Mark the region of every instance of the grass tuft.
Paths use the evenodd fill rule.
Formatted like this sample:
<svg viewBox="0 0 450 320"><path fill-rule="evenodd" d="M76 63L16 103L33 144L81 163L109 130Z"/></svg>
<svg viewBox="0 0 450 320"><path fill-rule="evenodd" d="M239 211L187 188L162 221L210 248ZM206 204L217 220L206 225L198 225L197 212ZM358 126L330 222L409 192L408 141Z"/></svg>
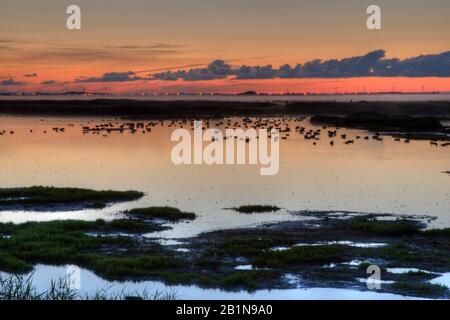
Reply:
<svg viewBox="0 0 450 320"><path fill-rule="evenodd" d="M420 230L420 226L415 222L406 220L388 221L373 220L365 217L360 219L359 217L351 220L350 224L350 228L355 231L361 231L365 232L378 234L392 236L397 236L417 234Z"/></svg>
<svg viewBox="0 0 450 320"><path fill-rule="evenodd" d="M142 217L157 218L173 221L184 220L193 220L197 217L194 213L188 212L184 212L177 208L170 207L164 206L166 207L156 207L138 208L132 209L127 212L128 214L142 216Z"/></svg>
<svg viewBox="0 0 450 320"><path fill-rule="evenodd" d="M443 293L448 290L448 288L444 286L437 284L426 283L398 282L392 285L393 288L399 290L403 291L410 292L421 295L438 295Z"/></svg>
<svg viewBox="0 0 450 320"><path fill-rule="evenodd" d="M38 186L26 188L0 188L0 206L5 206L22 205L26 206L33 205L70 204L75 204L90 203L87 207L101 208L105 206L105 202L113 202L137 200L145 194L141 192L129 190L130 191L115 191L111 190L101 191L97 191L88 189L74 188L65 188Z"/></svg>
<svg viewBox="0 0 450 320"><path fill-rule="evenodd" d="M254 213L273 212L280 210L281 208L271 205L244 205L237 207L233 208L233 210L234 210L241 213L249 214Z"/></svg>
<svg viewBox="0 0 450 320"><path fill-rule="evenodd" d="M342 246L336 245L320 245L318 246L305 246L295 247L282 251L272 251L272 250L263 252L253 260L253 265L262 267L277 268L287 266L291 266L303 263L325 263L337 261L341 261L342 259L343 250Z"/></svg>

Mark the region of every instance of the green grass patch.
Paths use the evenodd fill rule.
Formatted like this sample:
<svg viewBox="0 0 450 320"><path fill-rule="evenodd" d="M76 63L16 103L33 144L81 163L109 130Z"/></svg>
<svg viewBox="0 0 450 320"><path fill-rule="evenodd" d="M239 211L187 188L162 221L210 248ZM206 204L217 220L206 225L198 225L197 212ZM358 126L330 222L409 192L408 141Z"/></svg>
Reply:
<svg viewBox="0 0 450 320"><path fill-rule="evenodd" d="M188 212L184 212L177 208L170 207L164 206L166 207L157 207L137 208L129 210L127 213L132 215L136 215L144 217L157 218L173 221L184 220L193 220L197 217L194 213Z"/></svg>
<svg viewBox="0 0 450 320"><path fill-rule="evenodd" d="M420 270L416 270L418 271L408 271L406 274L406 275L411 276L425 276L429 277L431 274L428 272Z"/></svg>
<svg viewBox="0 0 450 320"><path fill-rule="evenodd" d="M26 188L4 188L0 189L0 206L21 205L36 205L59 204L70 204L88 202L92 202L91 206L101 207L100 203L104 206L104 202L110 202L127 201L139 199L144 195L142 192L134 191L115 191L111 190L101 191L97 191L88 189L72 188L64 188L37 186Z"/></svg>
<svg viewBox="0 0 450 320"><path fill-rule="evenodd" d="M151 224L135 220L125 219L116 219L109 222L101 223L97 222L99 231L113 232L116 231L135 233L151 232L166 229L156 224Z"/></svg>
<svg viewBox="0 0 450 320"><path fill-rule="evenodd" d="M270 279L274 279L278 277L278 273L268 270L246 270L244 271L236 271L229 274L223 277L219 280L215 284L221 287L230 288L244 287L250 289L255 289L261 286L261 284L267 284Z"/></svg>
<svg viewBox="0 0 450 320"><path fill-rule="evenodd" d="M426 236L441 236L450 237L450 228L445 228L441 229L431 229L422 231L422 234Z"/></svg>
<svg viewBox="0 0 450 320"><path fill-rule="evenodd" d="M84 264L90 269L94 271L98 274L108 278L135 277L155 276L159 274L162 270L166 270L176 268L180 266L180 262L172 257L152 255L145 255L121 257L117 256L106 256L93 255L84 257Z"/></svg>
<svg viewBox="0 0 450 320"><path fill-rule="evenodd" d="M397 290L404 291L420 295L439 295L444 293L449 289L444 286L437 284L426 283L402 282L397 282L392 285L393 288Z"/></svg>
<svg viewBox="0 0 450 320"><path fill-rule="evenodd" d="M253 259L253 265L261 267L277 268L287 266L291 266L306 263L325 263L338 261L342 261L344 250L340 245L320 245L318 246L305 246L293 247L289 249L281 251L267 251L260 253L257 257Z"/></svg>
<svg viewBox="0 0 450 320"><path fill-rule="evenodd" d="M254 213L273 212L280 210L281 208L271 205L244 205L237 207L233 208L233 210L234 210L241 213L249 214Z"/></svg>
<svg viewBox="0 0 450 320"><path fill-rule="evenodd" d="M25 272L30 271L32 270L32 266L28 264L23 261L16 258L6 253L0 252L0 269L1 271L10 272Z"/></svg>
<svg viewBox="0 0 450 320"><path fill-rule="evenodd" d="M395 236L410 235L419 233L420 227L418 224L412 221L405 220L387 221L382 221L373 219L369 219L364 217L365 218L355 218L350 221L350 228L355 231L359 231L378 234L383 235L391 236Z"/></svg>
<svg viewBox="0 0 450 320"><path fill-rule="evenodd" d="M0 239L0 269L5 271L22 272L29 270L29 265L37 263L44 263L61 264L72 263L90 267L95 267L105 260L101 254L105 248L119 247L133 250L137 243L132 238L119 236L113 237L105 235L96 237L87 235L86 232L136 232L149 231L153 227L138 221L121 219L109 222L98 220L93 222L72 220L41 222L30 222L18 225L8 224L0 224L0 230L7 231L11 234L10 238ZM123 264L117 263L120 259L105 262L101 265L107 267L109 262L113 265L108 268L115 267L125 269L129 260L123 260ZM136 265L149 266L150 260L144 260L135 259ZM128 275L124 272L123 276ZM130 272L135 273L132 269Z"/></svg>
<svg viewBox="0 0 450 320"><path fill-rule="evenodd" d="M254 257L260 254L263 250L267 250L273 247L281 245L292 245L294 242L280 237L271 237L259 238L253 237L251 238L243 239L237 238L226 240L216 246L214 252L219 255L239 256L250 257Z"/></svg>
<svg viewBox="0 0 450 320"><path fill-rule="evenodd" d="M229 273L218 276L212 276L211 274L203 273L182 272L178 273L165 271L159 274L166 282L173 283L196 284L203 287L215 287L233 289L243 288L251 290L267 286L270 281L275 281L279 276L279 272L268 270L247 270L245 271L233 271Z"/></svg>
<svg viewBox="0 0 450 320"><path fill-rule="evenodd" d="M396 261L407 262L414 262L421 261L424 257L423 255L411 249L404 244L392 244L388 246L376 249L371 252L374 252L383 258L384 258Z"/></svg>
<svg viewBox="0 0 450 320"><path fill-rule="evenodd" d="M90 208L95 209L103 209L107 206L104 202L98 201L96 201L90 205Z"/></svg>

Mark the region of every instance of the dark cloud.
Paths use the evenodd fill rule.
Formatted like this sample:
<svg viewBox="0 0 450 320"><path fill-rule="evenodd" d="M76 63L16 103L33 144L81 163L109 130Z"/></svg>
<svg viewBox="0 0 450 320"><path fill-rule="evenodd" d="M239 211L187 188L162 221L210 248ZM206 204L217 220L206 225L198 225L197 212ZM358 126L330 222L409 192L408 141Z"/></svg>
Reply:
<svg viewBox="0 0 450 320"><path fill-rule="evenodd" d="M170 71L159 73L153 74L151 75L153 79L162 80L176 80L181 79L189 81L207 80L222 79L234 74L231 65L227 64L222 60L215 60L206 67L204 68L194 68L187 71L183 70L173 71L175 72Z"/></svg>
<svg viewBox="0 0 450 320"><path fill-rule="evenodd" d="M138 76L133 72L131 71L127 71L129 72L111 72L103 74L103 76L99 77L82 78L78 78L75 82L80 82L78 83L87 82L121 82L130 81L143 80L145 79Z"/></svg>
<svg viewBox="0 0 450 320"><path fill-rule="evenodd" d="M17 86L24 85L27 83L23 82L15 81L14 79L10 78L11 79L7 79L0 82L0 85L3 86Z"/></svg>
<svg viewBox="0 0 450 320"><path fill-rule="evenodd" d="M239 68L235 73L236 75L236 79L269 79L277 77L278 70L274 69L273 69L271 65L263 66L246 66L244 65Z"/></svg>
<svg viewBox="0 0 450 320"><path fill-rule="evenodd" d="M0 39L0 43L12 43L10 44L19 43L30 43L26 41L17 40L5 39L1 38L3 39Z"/></svg>
<svg viewBox="0 0 450 320"><path fill-rule="evenodd" d="M179 45L168 44L162 43L155 43L157 44L147 45L136 45L132 44L112 46L105 46L105 48L120 49L129 49L133 50L146 49L172 49L182 47Z"/></svg>
<svg viewBox="0 0 450 320"><path fill-rule="evenodd" d="M52 80L49 80L41 82L42 85L54 85L58 84L58 81Z"/></svg>
<svg viewBox="0 0 450 320"><path fill-rule="evenodd" d="M402 60L397 58L385 59L385 50L377 50L368 53L365 55L346 58L340 60L336 59L324 60L315 59L307 62L302 65L298 64L293 67L287 64L283 65L279 68L274 68L270 65L264 66L247 66L233 67L222 60L216 60L204 68L192 68L188 70L168 71L149 75L151 78L159 80L176 80L181 79L190 81L197 80L207 80L218 79L232 76L236 79L262 79L285 78L338 78L361 77L376 76L380 77L391 76L418 77L450 77L450 51L444 52L439 54L423 55Z"/></svg>
<svg viewBox="0 0 450 320"><path fill-rule="evenodd" d="M36 73L28 73L30 74L25 74L22 76L27 77L36 77L39 75Z"/></svg>

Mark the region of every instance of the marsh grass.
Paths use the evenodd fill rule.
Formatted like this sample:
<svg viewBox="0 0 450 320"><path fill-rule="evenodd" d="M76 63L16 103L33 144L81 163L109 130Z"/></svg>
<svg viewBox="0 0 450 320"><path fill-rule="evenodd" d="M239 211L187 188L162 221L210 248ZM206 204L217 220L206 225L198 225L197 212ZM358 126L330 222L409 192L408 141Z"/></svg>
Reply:
<svg viewBox="0 0 450 320"><path fill-rule="evenodd" d="M404 244L400 243L393 243L386 247L379 248L374 250L379 256L392 260L406 262L415 262L422 261L423 258L427 258L425 256L420 254L416 251L411 250L409 247Z"/></svg>
<svg viewBox="0 0 450 320"><path fill-rule="evenodd" d="M387 221L382 221L374 219L370 219L366 217L359 217L353 218L350 222L350 228L355 231L360 231L368 233L372 233L389 236L398 236L418 234L420 230L420 225L416 222L407 220Z"/></svg>
<svg viewBox="0 0 450 320"><path fill-rule="evenodd" d="M235 290L242 289L251 290L267 286L272 281L276 281L280 274L278 271L272 270L251 270L239 271L235 270L228 273L217 275L213 275L210 273L168 273L164 274L164 279L169 283L175 283L194 284L203 287L209 288L213 287L231 289Z"/></svg>
<svg viewBox="0 0 450 320"><path fill-rule="evenodd" d="M90 205L90 208L95 209L103 209L107 206L104 202L100 201L96 201Z"/></svg>
<svg viewBox="0 0 450 320"><path fill-rule="evenodd" d="M248 258L253 265L258 267L279 268L286 266L291 266L304 263L322 263L343 261L347 247L339 245L296 246L280 251L272 250L273 247L281 245L291 246L295 241L279 237L268 237L266 238L234 239L225 241L217 246L215 250L205 255L211 259L217 255L222 256L243 257Z"/></svg>
<svg viewBox="0 0 450 320"><path fill-rule="evenodd" d="M97 207L99 207L107 202L129 201L141 198L144 194L141 192L129 190L130 191L115 191L111 190L101 191L97 191L88 189L74 188L63 188L39 186L33 186L35 187L23 188L4 188L0 189L0 206L21 205L38 205L61 204L68 204L90 202Z"/></svg>
<svg viewBox="0 0 450 320"><path fill-rule="evenodd" d="M126 212L127 214L151 218L158 218L166 220L174 221L183 220L193 220L197 217L194 213L188 212L184 212L177 208L165 206L166 207L156 207L138 208L132 209Z"/></svg>
<svg viewBox="0 0 450 320"><path fill-rule="evenodd" d="M176 266L178 261L171 257L166 257L163 253L145 252L138 256L122 256L117 251L116 255L104 253L104 249L117 247L132 250L136 244L133 238L117 236L118 237L103 236L93 237L85 233L89 231L127 231L148 230L146 225L130 220L122 220L107 222L100 220L92 222L72 220L40 222L30 222L18 225L6 224L0 224L0 229L7 230L13 235L9 238L0 240L0 270L12 272L23 273L31 270L34 263L62 264L70 263L78 264L91 269L98 273L109 277L154 275L155 271Z"/></svg>
<svg viewBox="0 0 450 320"><path fill-rule="evenodd" d="M426 236L435 236L450 237L450 228L445 228L441 229L431 229L422 231L422 234Z"/></svg>
<svg viewBox="0 0 450 320"><path fill-rule="evenodd" d="M233 208L231 208L235 211L242 213L248 214L257 213L272 212L279 211L281 208L271 205L245 205Z"/></svg>
<svg viewBox="0 0 450 320"><path fill-rule="evenodd" d="M411 276L418 276L429 277L434 275L429 272L424 271L420 270L416 270L418 271L408 271L406 274L406 275Z"/></svg>
<svg viewBox="0 0 450 320"><path fill-rule="evenodd" d="M0 277L0 300L72 300L76 299L78 295L76 290L70 288L69 284L66 278L60 278L56 280L51 280L50 287L47 291L42 292L38 292L33 285L33 273L27 277L15 275L11 275L4 277Z"/></svg>
<svg viewBox="0 0 450 320"><path fill-rule="evenodd" d="M124 287L121 292L115 293L110 293L111 287L88 294L81 294L78 290L71 288L67 277L61 277L55 280L51 280L49 289L44 291L38 291L33 284L33 273L27 277L16 275L0 276L0 300L127 300L131 299L142 300L173 300L177 299L177 293L174 291L167 291L157 290L151 293L146 287L140 292L137 291L127 292Z"/></svg>
<svg viewBox="0 0 450 320"><path fill-rule="evenodd" d="M32 266L19 259L16 258L8 253L0 252L0 270L7 272L26 272L32 269Z"/></svg>
<svg viewBox="0 0 450 320"><path fill-rule="evenodd" d="M343 246L337 245L319 245L317 246L306 246L294 247L281 251L273 251L273 250L261 252L257 257L253 259L253 265L257 266L273 268L278 268L288 266L292 266L304 263L324 263L342 261L344 250Z"/></svg>
<svg viewBox="0 0 450 320"><path fill-rule="evenodd" d="M412 292L416 294L429 296L432 295L439 295L447 291L448 289L447 287L437 284L433 284L425 282L426 283L420 283L408 282L402 281L404 282L397 282L392 285L394 289L403 291Z"/></svg>
<svg viewBox="0 0 450 320"><path fill-rule="evenodd" d="M294 244L294 241L285 238L272 236L274 237L270 237L258 238L254 237L242 239L238 238L234 238L223 242L217 245L214 251L215 254L222 255L241 256L250 257L254 257L260 254L263 250L268 250L273 247L281 245L290 245Z"/></svg>
<svg viewBox="0 0 450 320"><path fill-rule="evenodd" d="M181 263L174 258L167 256L150 255L128 256L124 257L120 256L91 255L82 257L83 264L96 273L110 279L125 277L137 277L160 276L161 271L168 271L180 267Z"/></svg>

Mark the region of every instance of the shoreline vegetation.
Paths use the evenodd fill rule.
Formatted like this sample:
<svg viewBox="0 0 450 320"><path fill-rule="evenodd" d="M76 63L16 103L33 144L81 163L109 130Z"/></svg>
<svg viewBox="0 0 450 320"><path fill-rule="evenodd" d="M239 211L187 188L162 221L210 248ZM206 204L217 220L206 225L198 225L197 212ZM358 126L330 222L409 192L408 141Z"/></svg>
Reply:
<svg viewBox="0 0 450 320"><path fill-rule="evenodd" d="M194 213L188 212L183 212L177 208L170 207L164 206L166 207L156 207L138 208L132 209L126 212L128 215L136 217L144 218L158 218L170 221L189 220L193 220L197 217Z"/></svg>
<svg viewBox="0 0 450 320"><path fill-rule="evenodd" d="M424 221L431 217L413 217L384 214L367 214L299 211L291 213L314 219L281 222L246 228L214 231L185 239L179 244L167 246L146 235L153 231L171 227L166 224L196 218L195 214L168 207L135 208L125 212L125 218L108 221L101 220L93 221L63 220L44 222L29 222L20 224L0 223L0 270L16 276L30 272L36 264L60 265L73 264L89 270L108 280L151 280L162 281L168 284L182 284L227 290L288 289L297 285L288 279L290 274L302 279L302 285L308 287L352 288L366 291L366 284L356 279L367 279L366 268L373 263L382 269L382 279L389 281L382 286L382 292L434 298L450 298L449 288L429 283L431 279L450 271L450 228L426 230ZM247 206L239 207L245 212L275 211L275 206ZM387 269L405 267L428 271L422 272L390 273ZM62 195L67 190L61 189Z"/></svg>
<svg viewBox="0 0 450 320"><path fill-rule="evenodd" d="M32 209L36 211L49 210L75 210L92 208L93 209L101 209L113 203L138 200L144 196L144 193L132 190L124 191L118 191L108 190L100 191L78 188L63 188L39 186L33 186L26 188L0 188L0 210L15 209L21 208L25 210Z"/></svg>
<svg viewBox="0 0 450 320"><path fill-rule="evenodd" d="M14 275L10 275L5 277L0 276L0 300L87 300L174 300L178 298L175 292L158 291L152 292L145 290L141 292L123 292L115 294L108 293L108 290L101 290L88 294L80 294L79 291L70 286L70 279L66 277L59 278L51 281L49 290L38 291L34 285L33 273L31 276L27 277Z"/></svg>
<svg viewBox="0 0 450 320"><path fill-rule="evenodd" d="M370 102L366 101L344 102L298 102L280 101L276 103L267 101L255 102L225 101L143 101L128 99L94 99L90 100L0 100L0 115L26 115L53 116L117 116L130 118L168 119L192 117L202 118L207 117L219 118L234 116L262 116L267 117L271 116L318 115L348 115L360 112L374 112L385 116L406 115L415 117L424 116L450 119L450 101L404 102Z"/></svg>
<svg viewBox="0 0 450 320"><path fill-rule="evenodd" d="M240 213L250 214L254 213L258 213L275 212L280 210L282 209L278 207L273 205L244 205L237 207L231 209Z"/></svg>

